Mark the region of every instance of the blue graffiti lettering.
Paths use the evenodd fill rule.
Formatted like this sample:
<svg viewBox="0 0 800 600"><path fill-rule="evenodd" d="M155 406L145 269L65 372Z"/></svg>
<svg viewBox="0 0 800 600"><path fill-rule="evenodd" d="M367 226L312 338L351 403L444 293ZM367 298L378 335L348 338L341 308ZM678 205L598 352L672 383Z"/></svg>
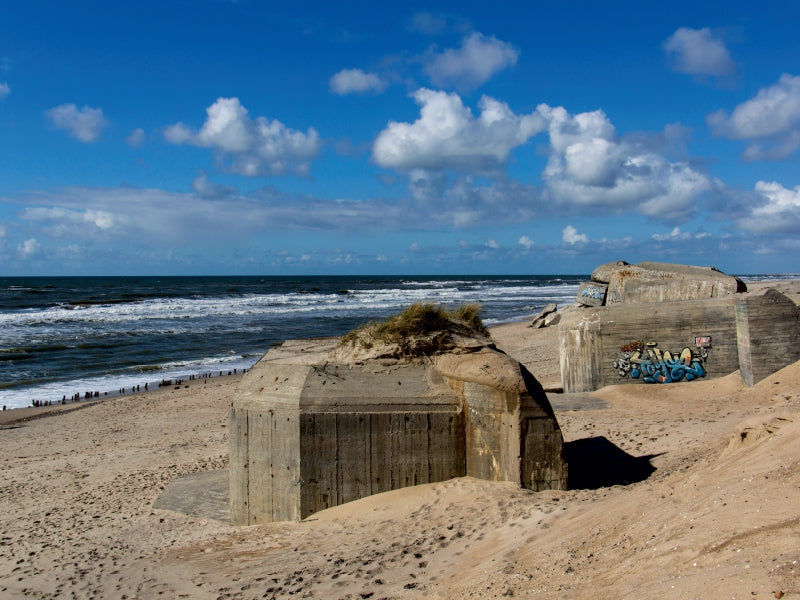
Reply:
<svg viewBox="0 0 800 600"><path fill-rule="evenodd" d="M612 364L619 370L620 378L628 375L633 379L640 380L645 383L671 383L684 380L691 381L705 376L706 372L703 364L709 355L706 351L695 355L690 348L686 347L679 354L675 355L668 351L663 352L654 345L647 348L647 356L643 358L641 350L626 353Z"/></svg>
<svg viewBox="0 0 800 600"><path fill-rule="evenodd" d="M601 288L594 286L587 286L581 290L581 296L594 299L602 300L606 292Z"/></svg>

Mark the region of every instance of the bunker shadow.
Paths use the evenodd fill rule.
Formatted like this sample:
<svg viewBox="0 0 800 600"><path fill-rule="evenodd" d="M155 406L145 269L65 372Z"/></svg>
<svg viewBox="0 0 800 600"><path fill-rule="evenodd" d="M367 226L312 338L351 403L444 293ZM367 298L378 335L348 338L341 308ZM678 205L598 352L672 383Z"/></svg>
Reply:
<svg viewBox="0 0 800 600"><path fill-rule="evenodd" d="M564 443L564 455L569 468L568 489L596 489L618 485L627 485L646 480L656 469L650 461L659 454L636 457L629 454L602 436L598 436Z"/></svg>

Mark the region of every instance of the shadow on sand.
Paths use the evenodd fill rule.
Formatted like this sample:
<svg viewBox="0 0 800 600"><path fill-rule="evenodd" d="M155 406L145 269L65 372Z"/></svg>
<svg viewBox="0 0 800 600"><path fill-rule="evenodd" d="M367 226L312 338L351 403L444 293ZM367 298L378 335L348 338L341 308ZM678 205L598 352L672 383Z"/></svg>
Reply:
<svg viewBox="0 0 800 600"><path fill-rule="evenodd" d="M657 455L634 457L618 447L604 437L598 436L564 443L565 458L569 466L568 485L569 489L595 489L617 485L627 485L645 480L656 470L649 461Z"/></svg>

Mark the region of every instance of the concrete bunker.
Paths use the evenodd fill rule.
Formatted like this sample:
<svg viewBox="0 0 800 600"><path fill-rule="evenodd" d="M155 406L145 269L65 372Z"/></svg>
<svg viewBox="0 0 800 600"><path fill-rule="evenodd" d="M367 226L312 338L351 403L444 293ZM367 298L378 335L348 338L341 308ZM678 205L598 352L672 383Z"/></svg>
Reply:
<svg viewBox="0 0 800 600"><path fill-rule="evenodd" d="M746 383L752 385L776 371L800 359L800 310L792 300L776 290L768 289L758 294L747 293L744 283L715 269L660 263L642 263L633 266L621 261L598 266L589 282L579 288L577 302L583 308L565 312L559 324L561 376L564 393L589 392L611 384L671 383L726 376L738 370Z"/></svg>
<svg viewBox="0 0 800 600"><path fill-rule="evenodd" d="M576 302L589 306L608 306L619 304L697 300L724 297L748 291L742 279L726 274L713 267L704 267L667 263L644 261L634 265L623 261L618 261L598 266L591 275L591 281L585 282L580 286Z"/></svg>
<svg viewBox="0 0 800 600"><path fill-rule="evenodd" d="M344 349L339 339L294 340L268 352L243 378L230 411L230 497L232 521L237 524L254 524L285 520L300 520L320 510L385 491L467 475L494 481L511 481L531 490L566 489L567 475L561 431L543 389L521 364L495 349L487 337L461 330L452 333L437 331L408 339L403 345L363 344L355 353Z"/></svg>

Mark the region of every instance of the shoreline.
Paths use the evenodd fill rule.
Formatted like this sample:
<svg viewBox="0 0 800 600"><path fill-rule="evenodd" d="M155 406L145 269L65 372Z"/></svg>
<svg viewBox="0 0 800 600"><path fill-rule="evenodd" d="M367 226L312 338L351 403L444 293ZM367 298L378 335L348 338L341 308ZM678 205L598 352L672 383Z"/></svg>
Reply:
<svg viewBox="0 0 800 600"><path fill-rule="evenodd" d="M65 414L100 404L122 399L134 399L138 397L147 397L165 390L189 389L192 384L198 384L202 381L217 380L224 382L242 377L248 370L239 369L236 373L230 372L219 375L211 374L207 377L197 377L175 381L168 385L158 385L159 381L154 385L148 385L148 389L142 389L125 393L116 392L85 399L73 400L67 399L66 403L57 402L49 405L20 407L10 408L0 411L0 428L19 422Z"/></svg>
<svg viewBox="0 0 800 600"><path fill-rule="evenodd" d="M152 392L161 388L190 381L220 377L246 372L252 365L245 367L238 367L198 371L193 373L184 371L171 376L167 375L160 380L149 380L132 385L115 389L95 389L67 394L60 392L61 399L56 398L48 400L36 398L32 396L24 406L9 406L3 402L2 412L32 408L47 408L91 401L103 400L140 393ZM86 386L80 379L75 382L64 382L63 389L75 389ZM127 382L134 378L128 376Z"/></svg>

